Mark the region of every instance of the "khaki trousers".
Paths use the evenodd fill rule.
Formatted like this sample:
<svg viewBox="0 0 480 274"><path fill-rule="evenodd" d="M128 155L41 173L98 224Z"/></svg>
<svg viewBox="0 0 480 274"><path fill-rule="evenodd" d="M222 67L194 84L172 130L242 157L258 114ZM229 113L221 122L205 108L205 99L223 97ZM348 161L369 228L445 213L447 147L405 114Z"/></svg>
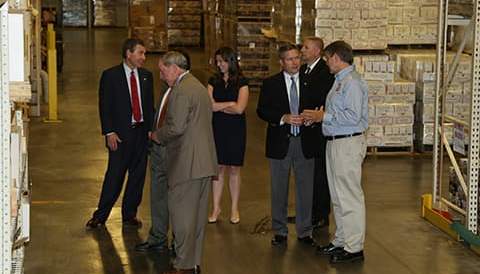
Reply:
<svg viewBox="0 0 480 274"><path fill-rule="evenodd" d="M363 161L366 154L366 139L364 135L357 136L333 140L328 141L326 150L328 182L336 225L335 239L331 242L336 246L343 246L347 252L357 252L363 250L365 235L365 207L364 196L361 184L362 166Z"/></svg>

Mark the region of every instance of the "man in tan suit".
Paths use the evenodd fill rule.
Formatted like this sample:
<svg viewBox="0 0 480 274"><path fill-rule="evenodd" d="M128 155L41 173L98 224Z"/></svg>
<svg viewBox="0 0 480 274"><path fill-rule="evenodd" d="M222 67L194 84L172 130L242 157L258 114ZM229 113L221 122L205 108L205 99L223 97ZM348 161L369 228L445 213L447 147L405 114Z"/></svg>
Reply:
<svg viewBox="0 0 480 274"><path fill-rule="evenodd" d="M167 173L169 190L168 195L168 204L174 236L175 251L177 255L173 263L174 270L166 273L196 273L201 262L204 233L204 229L207 222L208 197L210 188L211 178L217 174L217 161L212 129L212 111L211 102L206 89L187 69L188 65L185 56L178 52L170 51L161 57L159 63L160 75L167 83L172 88L165 103L166 105L164 114L160 113L160 126L151 137L158 143L167 147Z"/></svg>

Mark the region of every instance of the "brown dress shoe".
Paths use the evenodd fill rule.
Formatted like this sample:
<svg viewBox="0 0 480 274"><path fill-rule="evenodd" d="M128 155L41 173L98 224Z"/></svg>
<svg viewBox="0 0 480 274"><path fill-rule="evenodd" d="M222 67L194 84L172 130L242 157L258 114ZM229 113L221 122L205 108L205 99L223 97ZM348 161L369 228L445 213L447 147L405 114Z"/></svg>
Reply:
<svg viewBox="0 0 480 274"><path fill-rule="evenodd" d="M193 269L175 269L161 273L164 274L194 274L195 272L195 268L191 268Z"/></svg>

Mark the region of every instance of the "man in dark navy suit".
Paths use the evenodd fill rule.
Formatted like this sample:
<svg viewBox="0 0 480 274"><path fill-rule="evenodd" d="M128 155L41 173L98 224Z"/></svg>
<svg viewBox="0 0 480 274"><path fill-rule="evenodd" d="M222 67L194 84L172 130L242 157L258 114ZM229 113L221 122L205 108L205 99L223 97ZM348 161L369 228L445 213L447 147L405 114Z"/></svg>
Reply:
<svg viewBox="0 0 480 274"><path fill-rule="evenodd" d="M128 178L123 197L122 208L122 220L124 226L141 227L141 221L137 219L136 215L142 196L146 170L148 141L150 136L154 113L153 102L153 77L151 72L142 68L146 59L146 50L142 41L138 39L126 39L122 48L123 63L103 71L100 81L99 94L99 108L102 132L105 137L109 155L108 166L104 180L98 208L93 214L92 218L87 222L86 227L90 229L104 225L122 189L125 176L128 170Z"/></svg>
<svg viewBox="0 0 480 274"><path fill-rule="evenodd" d="M288 233L287 220L288 198L288 189L290 170L294 170L296 193L296 225L297 239L300 243L314 246L315 242L312 237L312 227L311 218L313 187L314 152L318 142L318 138L313 128L304 124L304 120L301 114L306 107L310 107L308 91L303 85L303 76L300 72L300 52L296 46L288 44L280 47L278 51L282 71L264 80L259 97L257 108L257 115L267 123L266 150L266 156L270 161L271 183L272 228L274 232L274 236L271 242L273 246L286 246Z"/></svg>
<svg viewBox="0 0 480 274"><path fill-rule="evenodd" d="M306 37L301 50L302 54L302 58L305 63L299 70L304 80L303 86L307 91L309 105L304 109L318 110L325 105L325 101L328 93L333 85L334 78L325 62L322 58L323 52L323 39L316 37ZM314 146L315 151L314 184L313 191L312 214L312 224L314 228L321 227L325 227L329 225L330 199L326 169L326 140L323 134L321 122L310 124L317 137L318 146Z"/></svg>

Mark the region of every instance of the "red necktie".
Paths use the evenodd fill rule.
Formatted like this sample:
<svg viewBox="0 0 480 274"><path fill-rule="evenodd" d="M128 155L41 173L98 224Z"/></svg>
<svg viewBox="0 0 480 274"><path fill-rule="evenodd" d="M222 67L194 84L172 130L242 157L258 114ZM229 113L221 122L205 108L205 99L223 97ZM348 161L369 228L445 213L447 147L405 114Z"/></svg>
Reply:
<svg viewBox="0 0 480 274"><path fill-rule="evenodd" d="M138 123L141 122L141 113L139 100L137 84L136 78L134 72L132 70L130 78L131 96L132 112L134 120L134 121Z"/></svg>

